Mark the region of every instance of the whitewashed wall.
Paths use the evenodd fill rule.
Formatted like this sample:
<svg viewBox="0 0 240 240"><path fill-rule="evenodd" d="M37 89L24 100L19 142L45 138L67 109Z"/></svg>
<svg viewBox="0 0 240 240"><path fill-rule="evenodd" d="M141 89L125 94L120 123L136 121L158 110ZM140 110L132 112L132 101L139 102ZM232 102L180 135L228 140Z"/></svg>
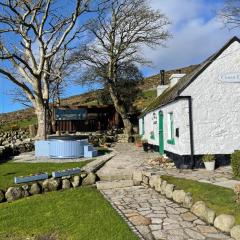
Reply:
<svg viewBox="0 0 240 240"><path fill-rule="evenodd" d="M169 104L161 108L156 110L149 113L144 117L145 125L145 135L141 138L147 139L149 143L155 145L159 145L159 125L158 112L161 110L163 113L164 118L163 122L164 130L164 150L175 153L181 155L185 155L190 154L189 125L188 104L187 100L179 100L179 101ZM179 137L174 136L175 142L175 145L167 143L168 137L168 125L167 116L169 112L173 112L174 131L174 135L176 128L179 128ZM154 112L157 117L157 124L152 125L152 118ZM155 131L154 132L155 139L151 139L150 135L151 131ZM142 122L140 121L140 127ZM142 133L141 129L139 133Z"/></svg>
<svg viewBox="0 0 240 240"><path fill-rule="evenodd" d="M202 73L183 91L181 95L191 95L193 99L193 125L195 154L204 154L208 153L217 154L230 154L235 150L240 148L240 83L225 83L219 80L219 77L223 74L236 73L240 73L240 43L235 42L227 49Z"/></svg>

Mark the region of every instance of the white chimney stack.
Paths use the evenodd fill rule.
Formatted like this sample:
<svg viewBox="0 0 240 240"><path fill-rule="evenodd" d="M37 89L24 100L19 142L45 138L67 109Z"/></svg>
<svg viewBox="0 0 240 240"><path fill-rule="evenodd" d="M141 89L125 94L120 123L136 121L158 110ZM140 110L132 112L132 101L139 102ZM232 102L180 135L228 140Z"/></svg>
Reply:
<svg viewBox="0 0 240 240"><path fill-rule="evenodd" d="M180 79L186 75L187 74L183 74L177 73L179 74L172 74L169 79L170 81L170 87L172 87L176 84L177 84Z"/></svg>

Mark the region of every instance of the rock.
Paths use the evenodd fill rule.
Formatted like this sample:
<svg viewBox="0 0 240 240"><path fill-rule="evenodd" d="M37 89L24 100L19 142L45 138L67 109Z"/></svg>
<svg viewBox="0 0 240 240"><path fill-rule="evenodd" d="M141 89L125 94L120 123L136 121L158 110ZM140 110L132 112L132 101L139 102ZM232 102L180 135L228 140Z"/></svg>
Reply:
<svg viewBox="0 0 240 240"><path fill-rule="evenodd" d="M162 179L160 177L160 176L155 180L154 187L157 192L161 192Z"/></svg>
<svg viewBox="0 0 240 240"><path fill-rule="evenodd" d="M133 174L132 178L135 186L140 185L143 180L143 176L141 171L134 171Z"/></svg>
<svg viewBox="0 0 240 240"><path fill-rule="evenodd" d="M44 192L46 192L55 191L59 189L61 184L61 181L58 179L50 178L52 179L47 179L43 181L42 185Z"/></svg>
<svg viewBox="0 0 240 240"><path fill-rule="evenodd" d="M147 185L149 184L149 177L148 177L144 175L143 176L143 183Z"/></svg>
<svg viewBox="0 0 240 240"><path fill-rule="evenodd" d="M235 223L235 219L234 216L225 214L222 214L220 215L215 218L214 225L215 227L224 232L230 233L228 232L230 232L232 227L233 227Z"/></svg>
<svg viewBox="0 0 240 240"><path fill-rule="evenodd" d="M82 184L83 185L91 185L95 184L96 180L96 174L92 172L91 172L83 179Z"/></svg>
<svg viewBox="0 0 240 240"><path fill-rule="evenodd" d="M172 199L173 197L173 193L175 186L172 184L167 184L166 187L165 191L166 195L166 197Z"/></svg>
<svg viewBox="0 0 240 240"><path fill-rule="evenodd" d="M80 176L74 176L72 181L71 182L72 186L75 188L79 186L80 186L80 180L81 180Z"/></svg>
<svg viewBox="0 0 240 240"><path fill-rule="evenodd" d="M5 196L4 191L0 190L0 203L5 201Z"/></svg>
<svg viewBox="0 0 240 240"><path fill-rule="evenodd" d="M87 173L85 172L83 172L80 174L81 178L85 178L87 175Z"/></svg>
<svg viewBox="0 0 240 240"><path fill-rule="evenodd" d="M70 189L71 188L71 184L69 180L68 179L64 179L63 181L62 179L62 189Z"/></svg>
<svg viewBox="0 0 240 240"><path fill-rule="evenodd" d="M173 193L173 200L178 203L183 203L185 198L186 194L184 190L174 190Z"/></svg>
<svg viewBox="0 0 240 240"><path fill-rule="evenodd" d="M152 188L154 188L156 184L157 181L159 180L157 179L161 177L157 175L152 175L149 179L149 186Z"/></svg>
<svg viewBox="0 0 240 240"><path fill-rule="evenodd" d="M5 196L8 202L11 202L19 199L23 197L22 189L18 187L12 187L8 188L8 189L5 195Z"/></svg>
<svg viewBox="0 0 240 240"><path fill-rule="evenodd" d="M38 183L33 183L30 188L30 191L29 191L31 195L41 194L39 193L41 193L41 189L42 189L40 184Z"/></svg>
<svg viewBox="0 0 240 240"><path fill-rule="evenodd" d="M164 195L165 195L166 185L167 187L167 181L163 180L165 181L162 181L161 188L161 194Z"/></svg>
<svg viewBox="0 0 240 240"><path fill-rule="evenodd" d="M202 201L200 201L196 202L191 208L191 211L197 216L203 220L209 223L209 224L213 224L214 223L215 215L216 215L214 211L211 209L207 208L206 204Z"/></svg>
<svg viewBox="0 0 240 240"><path fill-rule="evenodd" d="M22 193L23 197L27 197L30 196L29 190L29 186L26 184L22 186Z"/></svg>
<svg viewBox="0 0 240 240"><path fill-rule="evenodd" d="M183 207L187 208L191 208L193 204L193 200L192 195L191 193L186 193L185 196L183 203Z"/></svg>
<svg viewBox="0 0 240 240"><path fill-rule="evenodd" d="M232 238L234 238L236 240L240 240L240 225L237 225L233 227L230 232Z"/></svg>

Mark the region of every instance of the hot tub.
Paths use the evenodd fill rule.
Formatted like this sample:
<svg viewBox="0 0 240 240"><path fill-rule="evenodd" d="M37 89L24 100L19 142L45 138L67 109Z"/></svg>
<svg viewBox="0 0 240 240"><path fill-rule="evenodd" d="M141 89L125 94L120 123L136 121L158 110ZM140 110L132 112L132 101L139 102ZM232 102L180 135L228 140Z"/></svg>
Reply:
<svg viewBox="0 0 240 240"><path fill-rule="evenodd" d="M35 144L35 153L36 157L47 157L59 159L60 158L65 159L63 158L70 159L84 157L84 146L92 146L88 143L88 139L83 139L83 136L50 136L47 141L40 140L42 141L36 141Z"/></svg>
<svg viewBox="0 0 240 240"><path fill-rule="evenodd" d="M81 139L81 137L77 136L56 136L52 137L49 137L49 154L51 158L76 158L83 157L84 155L84 146L87 145L88 145L88 139Z"/></svg>

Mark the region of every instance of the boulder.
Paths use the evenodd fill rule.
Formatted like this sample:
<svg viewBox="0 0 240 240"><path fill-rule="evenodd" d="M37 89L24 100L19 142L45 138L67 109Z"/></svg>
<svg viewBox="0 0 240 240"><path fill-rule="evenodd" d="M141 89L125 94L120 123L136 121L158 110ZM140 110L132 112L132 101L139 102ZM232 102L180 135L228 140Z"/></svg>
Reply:
<svg viewBox="0 0 240 240"><path fill-rule="evenodd" d="M29 186L26 184L22 186L22 195L23 197L27 197L30 196L29 190Z"/></svg>
<svg viewBox="0 0 240 240"><path fill-rule="evenodd" d="M162 181L161 188L161 194L164 195L165 195L166 185L167 187L167 181L163 180L165 181Z"/></svg>
<svg viewBox="0 0 240 240"><path fill-rule="evenodd" d="M92 172L91 172L83 179L82 184L83 185L91 185L95 184L96 180L96 174Z"/></svg>
<svg viewBox="0 0 240 240"><path fill-rule="evenodd" d="M62 182L62 189L70 189L71 187L71 182L67 179L63 179Z"/></svg>
<svg viewBox="0 0 240 240"><path fill-rule="evenodd" d="M4 191L0 190L0 203L5 201L5 196Z"/></svg>
<svg viewBox="0 0 240 240"><path fill-rule="evenodd" d="M30 190L29 191L31 195L33 195L40 194L42 189L40 184L36 182L37 183L33 183L30 187Z"/></svg>
<svg viewBox="0 0 240 240"><path fill-rule="evenodd" d="M183 203L185 198L186 194L184 190L174 190L173 193L173 200L178 203Z"/></svg>
<svg viewBox="0 0 240 240"><path fill-rule="evenodd" d="M193 200L192 195L191 193L186 193L185 196L183 203L183 207L187 208L191 208L193 204Z"/></svg>
<svg viewBox="0 0 240 240"><path fill-rule="evenodd" d="M154 187L157 192L161 192L161 190L162 180L160 176L156 179L156 180L154 184Z"/></svg>
<svg viewBox="0 0 240 240"><path fill-rule="evenodd" d="M166 195L166 197L172 199L173 198L173 194L175 186L172 184L167 184L166 187L165 191Z"/></svg>
<svg viewBox="0 0 240 240"><path fill-rule="evenodd" d="M149 179L149 185L151 188L155 188L155 186L157 182L160 177L161 176L156 175L152 175Z"/></svg>
<svg viewBox="0 0 240 240"><path fill-rule="evenodd" d="M74 176L71 182L72 186L75 188L79 186L80 186L80 180L81 180L80 176L76 175L78 176Z"/></svg>
<svg viewBox="0 0 240 240"><path fill-rule="evenodd" d="M206 204L202 201L200 201L196 202L191 208L191 211L197 216L203 220L210 224L213 224L214 222L215 216L216 216L215 212L211 209L207 208Z"/></svg>
<svg viewBox="0 0 240 240"><path fill-rule="evenodd" d="M12 187L8 188L8 189L5 195L5 196L8 202L11 202L19 199L23 197L22 189L18 187Z"/></svg>
<svg viewBox="0 0 240 240"><path fill-rule="evenodd" d="M132 180L133 178L134 185L140 185L143 180L143 175L141 171L134 171L133 173Z"/></svg>
<svg viewBox="0 0 240 240"><path fill-rule="evenodd" d="M234 225L235 224L235 220L234 216L225 214L222 214L220 215L215 218L214 225L215 227L224 232L225 232L229 233Z"/></svg>
<svg viewBox="0 0 240 240"><path fill-rule="evenodd" d="M61 180L52 178L51 179L47 179L43 181L42 186L42 187L45 193L46 192L55 191L59 189L61 184Z"/></svg>
<svg viewBox="0 0 240 240"><path fill-rule="evenodd" d="M240 225L237 225L233 227L230 232L232 238L234 238L236 240L240 240Z"/></svg>

